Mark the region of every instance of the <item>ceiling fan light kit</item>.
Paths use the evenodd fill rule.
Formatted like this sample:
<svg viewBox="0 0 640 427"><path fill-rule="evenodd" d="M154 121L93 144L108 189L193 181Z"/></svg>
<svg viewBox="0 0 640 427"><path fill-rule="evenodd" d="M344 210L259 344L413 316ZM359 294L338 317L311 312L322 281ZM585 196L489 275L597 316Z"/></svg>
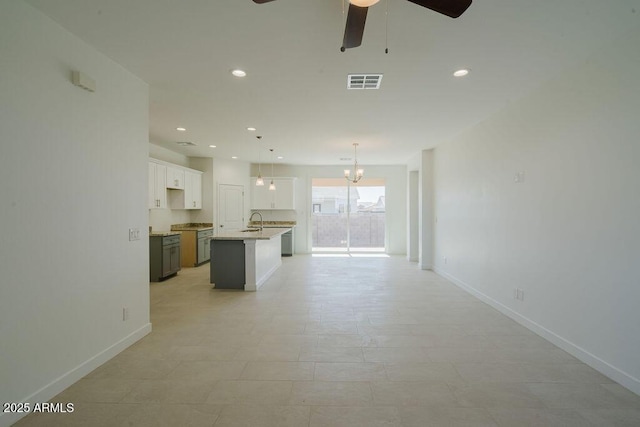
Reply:
<svg viewBox="0 0 640 427"><path fill-rule="evenodd" d="M374 5L380 1L378 0L349 0L349 3L359 7L369 7Z"/></svg>

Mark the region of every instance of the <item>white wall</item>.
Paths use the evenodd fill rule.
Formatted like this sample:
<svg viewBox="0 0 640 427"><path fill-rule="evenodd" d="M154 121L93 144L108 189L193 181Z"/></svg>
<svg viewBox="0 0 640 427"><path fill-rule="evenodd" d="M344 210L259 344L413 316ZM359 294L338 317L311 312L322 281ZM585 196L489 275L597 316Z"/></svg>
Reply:
<svg viewBox="0 0 640 427"><path fill-rule="evenodd" d="M420 174L420 170L409 170L408 174L407 209L407 259L412 262L418 262L420 252L419 250L420 246L419 242L420 238L420 229L419 225L420 221L420 211L419 207L421 198L419 193L420 185L419 187Z"/></svg>
<svg viewBox="0 0 640 427"><path fill-rule="evenodd" d="M323 166L274 165L274 175L278 177L297 177L296 183L295 212L287 211L274 211L265 215L264 220L297 220L297 226L295 232L295 250L299 253L306 253L311 251L311 227L310 216L311 194L311 179L316 178L339 178L343 176L344 167L336 165ZM388 253L395 254L406 254L406 249L407 216L406 212L407 200L407 175L406 166L364 166L366 178L384 178L386 183L386 216L385 239ZM252 165L251 176L257 176L258 166ZM265 177L269 174L262 173Z"/></svg>
<svg viewBox="0 0 640 427"><path fill-rule="evenodd" d="M640 274L638 268L640 257L640 88L635 71L640 68L640 30L636 30L588 60L571 68L564 74L453 141L436 147L434 160L436 197L435 262L436 271L443 274L634 391L640 394L640 342L638 331L640 323ZM513 294L516 287L524 290L524 301L515 301ZM514 183L516 172L525 172L523 183Z"/></svg>
<svg viewBox="0 0 640 427"><path fill-rule="evenodd" d="M420 267L424 270L428 270L433 269L434 253L434 228L435 224L434 207L434 149L423 150L421 154L421 170L419 182L419 192L420 196L419 211L420 222L419 225L419 261Z"/></svg>
<svg viewBox="0 0 640 427"><path fill-rule="evenodd" d="M179 165L185 167L190 167L190 158L186 156L149 142L149 157L171 163Z"/></svg>
<svg viewBox="0 0 640 427"><path fill-rule="evenodd" d="M0 272L0 402L45 401L150 331L149 312L147 217L148 89L146 84L20 0L0 2L0 178L4 184L0 188ZM91 93L71 84L71 70L80 70L95 79L98 91ZM128 242L128 228L141 229L141 240ZM12 414L1 414L0 425L8 425L17 419ZM128 307L130 318L123 322L123 307Z"/></svg>

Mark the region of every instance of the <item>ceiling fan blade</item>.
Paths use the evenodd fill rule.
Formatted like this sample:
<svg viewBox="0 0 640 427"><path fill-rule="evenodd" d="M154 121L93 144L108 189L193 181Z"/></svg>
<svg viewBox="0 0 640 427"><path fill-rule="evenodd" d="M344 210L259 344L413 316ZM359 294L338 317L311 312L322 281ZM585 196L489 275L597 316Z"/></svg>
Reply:
<svg viewBox="0 0 640 427"><path fill-rule="evenodd" d="M343 41L343 48L353 48L361 45L364 30L368 7L359 7L350 3L347 16L346 24Z"/></svg>
<svg viewBox="0 0 640 427"><path fill-rule="evenodd" d="M473 0L407 0L416 4L453 18L456 18L466 11L471 4Z"/></svg>
<svg viewBox="0 0 640 427"><path fill-rule="evenodd" d="M253 0L254 2L255 3L260 4L267 3L275 0Z"/></svg>

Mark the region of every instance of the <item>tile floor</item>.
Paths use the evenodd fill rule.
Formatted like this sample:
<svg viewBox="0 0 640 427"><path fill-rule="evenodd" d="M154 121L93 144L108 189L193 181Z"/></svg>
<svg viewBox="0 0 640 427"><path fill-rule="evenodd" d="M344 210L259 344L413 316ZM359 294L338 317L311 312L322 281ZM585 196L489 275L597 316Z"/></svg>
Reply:
<svg viewBox="0 0 640 427"><path fill-rule="evenodd" d="M640 426L640 398L435 274L421 270L401 257L379 258L314 257L301 255L286 259L274 276L256 293L212 290L208 282L208 265L182 271L168 282L151 284L152 333L54 398L56 402L74 402L76 410L71 414L32 415L18 422L17 426L313 426L520 426Z"/></svg>

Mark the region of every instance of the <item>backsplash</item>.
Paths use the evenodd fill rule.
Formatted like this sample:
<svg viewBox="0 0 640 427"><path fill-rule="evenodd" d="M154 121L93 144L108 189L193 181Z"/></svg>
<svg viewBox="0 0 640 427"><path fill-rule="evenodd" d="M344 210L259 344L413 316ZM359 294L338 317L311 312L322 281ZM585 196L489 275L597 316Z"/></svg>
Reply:
<svg viewBox="0 0 640 427"><path fill-rule="evenodd" d="M191 221L190 211L186 210L155 209L149 209L149 224L154 232L171 231L171 225L174 224L190 223Z"/></svg>

